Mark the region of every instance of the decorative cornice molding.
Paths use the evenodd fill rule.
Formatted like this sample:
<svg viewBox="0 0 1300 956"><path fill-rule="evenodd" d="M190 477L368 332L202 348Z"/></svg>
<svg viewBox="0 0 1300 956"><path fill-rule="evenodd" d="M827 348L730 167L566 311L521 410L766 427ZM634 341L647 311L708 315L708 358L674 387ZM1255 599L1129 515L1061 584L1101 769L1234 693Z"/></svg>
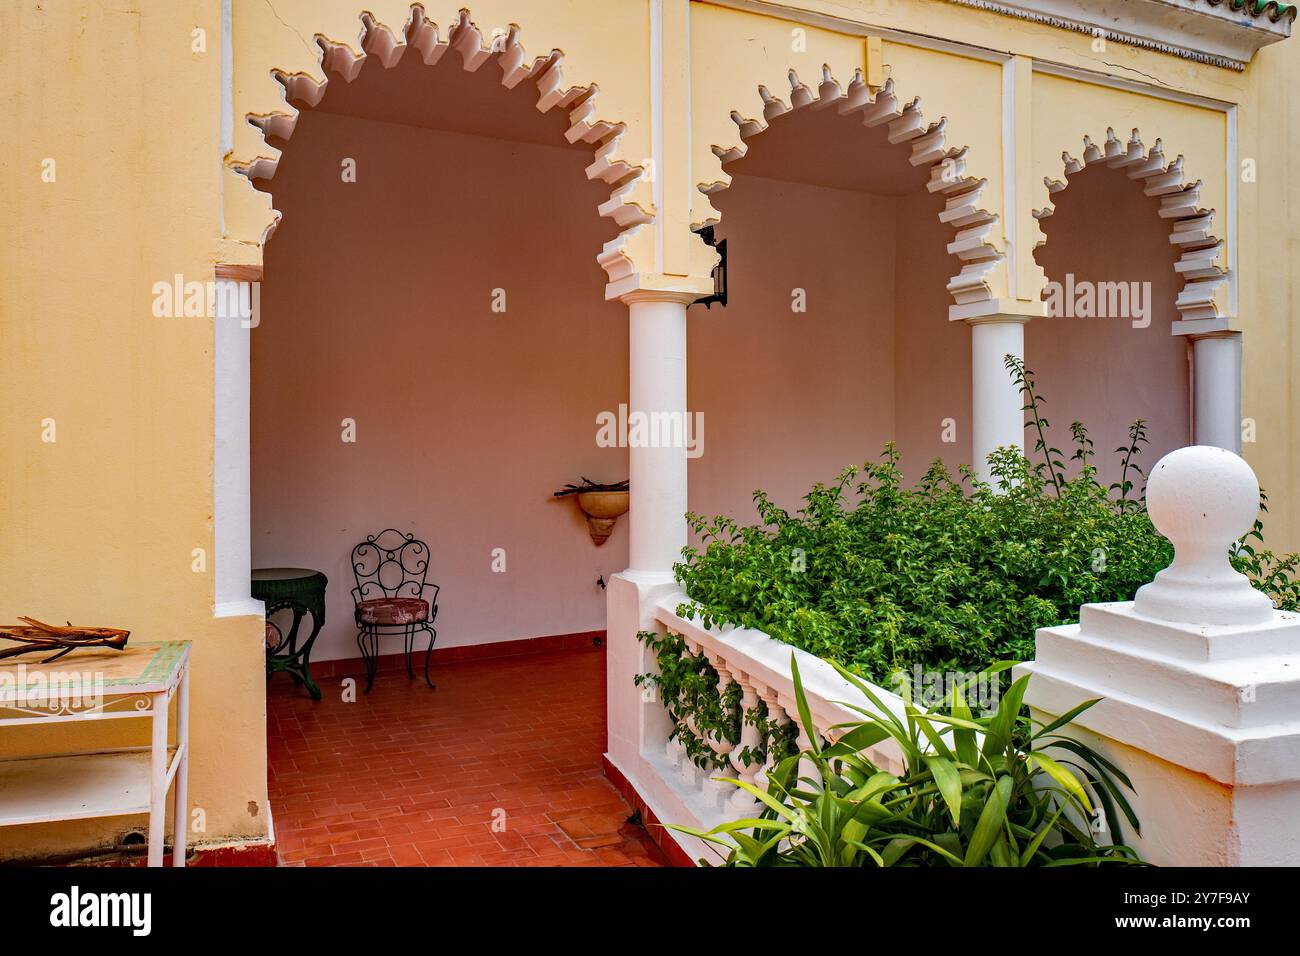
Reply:
<svg viewBox="0 0 1300 956"><path fill-rule="evenodd" d="M563 76L564 53L556 49L529 62L519 38L519 28L512 24L504 36L485 37L464 8L443 36L419 5L413 5L403 31L397 32L380 23L368 12L360 14L359 53L347 43L317 35L315 40L321 51L319 76L273 69L271 74L281 86L286 109L262 115L248 114L247 121L261 131L264 142L271 137L287 141L293 134L302 107L318 106L334 73L347 84L356 79L367 57L373 57L389 70L411 49L430 67L452 48L461 56L464 69L472 72L493 61L501 68L501 85L510 90L527 79L537 85L539 113L558 108L568 111L570 125L564 136L569 143L586 143L594 148L594 160L585 170L588 180L601 180L611 187L610 198L598 207L599 214L614 221L620 233L605 244L597 259L612 282L637 273L626 247L628 241L642 226L653 221L655 215L630 198L634 186L645 174L645 169L619 158L618 149L626 124L599 119L596 114L596 85L566 87ZM246 162L231 161L231 167L251 180L272 180L281 152L267 143L268 153ZM265 246L280 218L279 212L261 240Z"/></svg>
<svg viewBox="0 0 1300 956"><path fill-rule="evenodd" d="M1010 16L1145 49L1155 50L1206 64L1239 71L1245 69L1259 48L1289 37L1297 9L1292 5L1250 0L1058 0L948 0L953 3Z"/></svg>

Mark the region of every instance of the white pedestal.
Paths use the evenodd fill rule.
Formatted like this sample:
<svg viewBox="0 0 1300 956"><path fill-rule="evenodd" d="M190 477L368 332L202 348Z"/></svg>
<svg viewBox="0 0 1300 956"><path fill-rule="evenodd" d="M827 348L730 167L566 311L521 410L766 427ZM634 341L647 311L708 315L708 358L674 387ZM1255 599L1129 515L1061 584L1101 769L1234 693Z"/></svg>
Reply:
<svg viewBox="0 0 1300 956"><path fill-rule="evenodd" d="M1218 447L1192 446L1168 453L1152 470L1147 487L1148 514L1175 547L1175 560L1129 602L1083 606L1079 624L1038 630L1035 659L1019 670L1033 674L1024 700L1040 720L1065 713L1087 699L1104 698L1065 728L1098 749L1130 777L1137 793L1132 802L1141 824L1141 836L1122 835L1147 861L1162 865L1300 865L1300 616L1273 610L1270 601L1228 563L1228 546L1250 527L1259 507L1259 488L1253 472L1239 456Z"/></svg>
<svg viewBox="0 0 1300 956"><path fill-rule="evenodd" d="M1300 865L1300 616L1277 612L1269 624L1244 627L1175 624L1143 618L1127 603L1085 606L1080 624L1039 630L1036 659L1020 669L1033 674L1025 699L1038 720L1061 714L1088 698L1105 698L1072 723L1066 732L1082 737L1130 776L1137 792L1130 799L1141 823L1142 837L1122 836L1146 861L1163 866Z"/></svg>

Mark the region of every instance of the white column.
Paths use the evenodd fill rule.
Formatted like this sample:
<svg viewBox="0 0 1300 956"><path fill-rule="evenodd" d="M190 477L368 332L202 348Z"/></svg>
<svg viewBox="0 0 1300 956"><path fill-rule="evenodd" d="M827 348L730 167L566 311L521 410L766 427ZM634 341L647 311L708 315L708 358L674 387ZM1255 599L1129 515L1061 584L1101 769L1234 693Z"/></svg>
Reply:
<svg viewBox="0 0 1300 956"><path fill-rule="evenodd" d="M679 786L668 781L673 775L666 743L672 721L660 700L644 698L633 685L635 675L657 670L656 656L635 637L638 630L656 630L655 610L658 602L679 590L672 569L687 542L687 449L685 445L652 447L634 446L629 433L629 568L610 577L607 593L607 761L663 820L688 817ZM636 413L676 414L679 435L686 435L686 319L688 306L713 288L712 278L638 273L608 287L606 296L626 302L629 310L629 418ZM684 759L676 770L686 779L695 780L694 766ZM692 854L705 855L706 848L686 840Z"/></svg>
<svg viewBox="0 0 1300 956"><path fill-rule="evenodd" d="M696 294L675 291L639 290L623 297L629 308L630 331L629 424L630 446L635 415L669 415L673 434L687 435L686 380L686 312ZM630 507L629 522L629 574L634 577L671 579L671 571L687 541L687 460L685 442L667 447L629 447Z"/></svg>
<svg viewBox="0 0 1300 956"><path fill-rule="evenodd" d="M635 675L655 670L655 656L635 638L636 631L655 628L654 604L677 588L672 569L687 541L687 448L683 447L649 447L633 444L633 414L676 413L684 431L686 410L686 308L702 293L693 288L653 289L636 288L618 296L629 308L629 477L630 481L629 568L611 577L607 592L607 729L610 761L636 786L654 778L638 770L645 751L664 752L671 724L666 710L658 700L645 701L632 685ZM683 757L682 774L694 777L693 765Z"/></svg>
<svg viewBox="0 0 1300 956"><path fill-rule="evenodd" d="M251 550L250 425L250 328L256 321L257 281L245 270L217 266L214 326L214 443L213 473L215 612L217 616L262 614L261 602L254 602L250 593Z"/></svg>
<svg viewBox="0 0 1300 956"><path fill-rule="evenodd" d="M1009 354L1024 360L1024 326L1029 317L1024 315L997 313L968 318L972 335L972 464L978 477L987 482L991 477L987 458L993 450L1002 446L1024 447L1024 401L1005 364L1005 356Z"/></svg>
<svg viewBox="0 0 1300 956"><path fill-rule="evenodd" d="M1220 447L1237 453L1241 451L1242 353L1241 332L1226 332L1217 335L1192 337L1193 372L1194 444Z"/></svg>
<svg viewBox="0 0 1300 956"><path fill-rule="evenodd" d="M1179 866L1300 865L1300 664L1300 619L1280 611L1227 562L1231 542L1249 528L1258 510L1258 485L1249 465L1236 455L1218 447L1192 446L1170 452L1153 467L1147 486L1148 511L1155 526L1174 544L1174 561L1138 591L1135 601L1082 606L1080 623L1038 630L1035 659L1017 670L1032 674L1024 700L1035 719L1047 721L1090 699L1101 699L1064 728L1113 761L1134 783L1131 803L1142 825L1140 838L1124 823L1118 836L1153 864Z"/></svg>

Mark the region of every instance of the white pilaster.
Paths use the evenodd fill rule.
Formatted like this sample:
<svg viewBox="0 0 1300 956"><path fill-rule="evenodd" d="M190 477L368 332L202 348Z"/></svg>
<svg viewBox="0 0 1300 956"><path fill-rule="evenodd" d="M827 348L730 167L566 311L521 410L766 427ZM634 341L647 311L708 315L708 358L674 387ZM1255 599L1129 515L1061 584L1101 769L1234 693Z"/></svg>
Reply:
<svg viewBox="0 0 1300 956"><path fill-rule="evenodd" d="M250 593L251 553L250 417L250 330L257 320L258 273L246 267L217 266L214 326L214 447L213 460L214 572L215 616L262 614L262 602L253 600Z"/></svg>
<svg viewBox="0 0 1300 956"><path fill-rule="evenodd" d="M1242 341L1240 332L1224 332L1219 334L1192 337L1193 363L1194 443L1200 445L1216 446L1237 453L1241 452L1242 394Z"/></svg>
<svg viewBox="0 0 1300 956"><path fill-rule="evenodd" d="M1102 698L1064 729L1098 749L1131 777L1136 793L1130 798L1141 825L1140 838L1128 831L1121 836L1148 861L1160 865L1296 865L1300 863L1300 675L1300 615L1278 611L1227 563L1230 544L1251 525L1258 507L1258 485L1248 465L1234 454L1218 447L1193 446L1174 451L1157 463L1148 480L1147 499L1152 522L1175 544L1176 560L1138 593L1136 601L1083 606L1080 624L1038 630L1035 659L1021 669L1032 674L1025 700L1038 720L1049 720L1088 699Z"/></svg>
<svg viewBox="0 0 1300 956"><path fill-rule="evenodd" d="M978 477L986 482L991 479L988 457L997 447L1008 446L1024 449L1024 401L1005 363L1005 356L1009 354L1024 361L1024 326L1031 316L1011 313L994 313L964 319L971 326L972 344L972 464Z"/></svg>

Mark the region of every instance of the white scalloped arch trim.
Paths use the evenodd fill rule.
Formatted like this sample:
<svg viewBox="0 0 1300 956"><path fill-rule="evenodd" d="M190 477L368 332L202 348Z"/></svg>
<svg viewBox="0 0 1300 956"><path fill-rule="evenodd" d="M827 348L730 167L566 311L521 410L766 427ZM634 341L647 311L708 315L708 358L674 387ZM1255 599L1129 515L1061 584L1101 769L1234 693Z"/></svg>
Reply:
<svg viewBox="0 0 1300 956"><path fill-rule="evenodd" d="M1183 155L1166 164L1161 140L1157 139L1149 151L1145 150L1138 128L1134 128L1128 142L1121 141L1112 128L1108 128L1106 143L1098 145L1085 135L1082 159L1075 159L1067 151L1062 153L1064 172L1062 181L1044 177L1049 196L1068 188L1068 177L1088 167L1104 163L1109 168L1125 172L1129 179L1140 181L1146 195L1160 198L1159 216L1171 222L1170 242L1180 250L1180 257L1174 268L1185 281L1176 301L1176 306L1183 320L1221 318L1214 294L1230 274L1216 263L1225 243L1211 233L1215 210L1199 208L1201 181L1184 183ZM1050 204L1032 213L1040 221L1050 216L1054 210Z"/></svg>
<svg viewBox="0 0 1300 956"><path fill-rule="evenodd" d="M953 148L946 145L947 117L927 125L922 117L919 96L903 105L896 95L892 78L875 91L867 85L860 69L845 88L834 78L828 65L823 65L822 80L815 92L800 81L792 68L788 74L791 89L789 105L772 94L764 85L757 88L762 101L761 118L747 118L734 109L730 116L739 129L740 142L732 147L712 146L712 151L723 167L743 157L749 150L744 141L758 134L784 114L801 109L821 110L833 107L839 115L859 118L868 128L887 124L889 143L910 148L909 162L915 167L928 166L930 174L927 190L945 197L945 206L938 219L955 230L954 240L946 245L947 251L962 260L961 270L946 285L956 304L963 305L993 299L988 274L1005 258L991 240L999 216L977 206L988 180L966 175L968 147ZM711 196L728 188L728 183L720 180L698 184L699 191ZM720 215L708 221L716 224Z"/></svg>
<svg viewBox="0 0 1300 956"><path fill-rule="evenodd" d="M625 249L629 237L642 226L653 221L654 215L628 196L646 169L629 163L617 155L626 124L599 119L596 115L597 85L565 87L563 73L564 54L557 49L530 62L519 40L519 27L512 23L505 35L485 38L465 8L444 34L425 14L422 6L415 4L400 34L377 22L369 12L360 14L359 54L348 44L318 35L314 38L321 51L319 76L273 69L270 74L281 86L285 109L267 114L248 114L247 121L259 130L270 153L231 166L250 180L274 178L281 152L265 141L270 136L289 141L301 111L291 103L296 101L313 108L320 103L334 71L347 83L354 81L367 57L374 56L387 70L393 67L411 50L431 67L453 48L461 57L465 70L473 72L493 60L501 69L501 85L510 90L526 81L534 83L538 91L537 109L544 113L556 107L568 111L570 125L564 136L571 143L585 143L594 147L594 160L585 170L588 180L601 180L611 187L610 198L598 207L599 214L615 222L620 233L606 244L596 259L613 282L637 271ZM261 238L264 247L282 216L279 210Z"/></svg>

